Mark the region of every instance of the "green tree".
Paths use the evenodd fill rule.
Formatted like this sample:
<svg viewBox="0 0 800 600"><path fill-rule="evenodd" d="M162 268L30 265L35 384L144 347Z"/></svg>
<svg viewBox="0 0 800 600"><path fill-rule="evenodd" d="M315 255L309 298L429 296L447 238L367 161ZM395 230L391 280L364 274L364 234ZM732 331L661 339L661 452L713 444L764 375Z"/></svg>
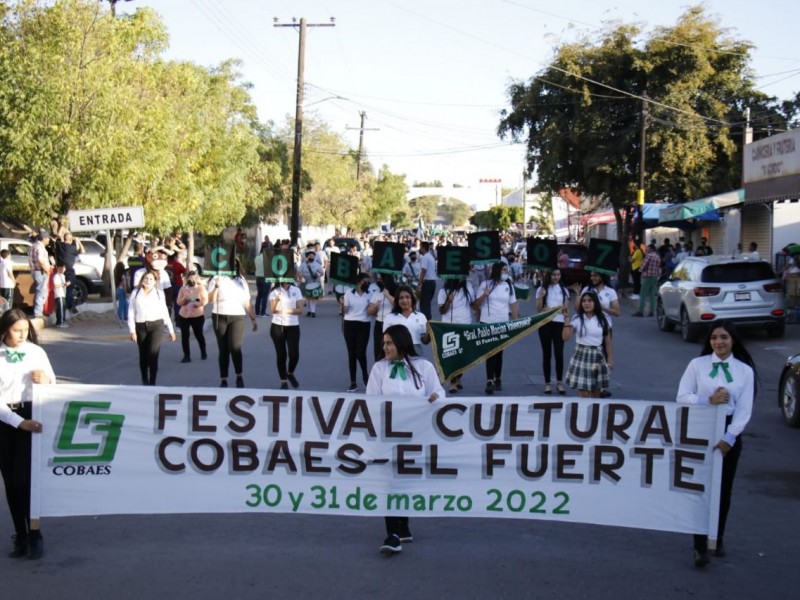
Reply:
<svg viewBox="0 0 800 600"><path fill-rule="evenodd" d="M440 202L438 209L439 214L453 226L458 227L462 226L468 222L470 217L474 211L465 203L459 200L451 198L446 198Z"/></svg>
<svg viewBox="0 0 800 600"><path fill-rule="evenodd" d="M391 216L406 206L406 196L409 188L405 182L405 175L397 175L392 173L387 165L383 165L377 179L372 182L369 193L369 201L364 208L363 215L363 228L375 227L381 223L391 220Z"/></svg>
<svg viewBox="0 0 800 600"><path fill-rule="evenodd" d="M419 218L423 219L426 226L432 224L438 215L439 196L422 196L409 201L409 209L415 224L418 222Z"/></svg>

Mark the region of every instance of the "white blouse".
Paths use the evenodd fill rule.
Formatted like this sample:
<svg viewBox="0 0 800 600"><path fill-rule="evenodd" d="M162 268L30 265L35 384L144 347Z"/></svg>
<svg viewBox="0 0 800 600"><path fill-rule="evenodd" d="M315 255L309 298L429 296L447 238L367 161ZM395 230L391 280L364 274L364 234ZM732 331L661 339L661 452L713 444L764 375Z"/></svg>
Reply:
<svg viewBox="0 0 800 600"><path fill-rule="evenodd" d="M135 333L136 327L136 323L163 320L168 329L170 335L174 335L174 329L164 295L163 291L153 287L150 292L146 293L141 289L137 289L132 293L127 323L128 327L130 333Z"/></svg>
<svg viewBox="0 0 800 600"><path fill-rule="evenodd" d="M374 364L370 373L366 389L367 395L414 396L427 399L435 392L440 400L445 397L445 392L439 381L438 375L432 363L420 357L412 357L410 360L420 376L419 388L415 387L414 378L407 365L405 365L406 380L398 374L394 379L390 378L393 367L392 362L386 359L382 359Z"/></svg>
<svg viewBox="0 0 800 600"><path fill-rule="evenodd" d="M427 319L423 313L414 311L407 317L400 313L389 313L384 317L383 328L384 333L390 326L397 325L402 325L406 327L411 335L413 345L419 345L423 343L421 337L425 335L427 326Z"/></svg>
<svg viewBox="0 0 800 600"><path fill-rule="evenodd" d="M298 302L303 302L303 297L299 288L293 284L287 290L283 288L281 284L277 284L272 290L268 297L268 302L271 307L273 300L278 300L279 302L276 309L272 311L272 323L277 325L286 326L295 326L299 325L299 315L292 313L286 313L282 311L296 309Z"/></svg>
<svg viewBox="0 0 800 600"><path fill-rule="evenodd" d="M677 403L710 405L709 398L719 386L729 390L729 402L724 405L728 415L732 415L732 419L723 437L724 441L733 446L737 437L741 434L751 418L754 392L754 373L751 367L731 355L723 361L713 353L698 357L690 361L680 381L677 397ZM727 362L732 381L728 383L722 366L718 367L714 377L710 376L714 368L715 362Z"/></svg>
<svg viewBox="0 0 800 600"><path fill-rule="evenodd" d="M486 289L491 290L489 294L480 305L480 322L487 323L494 323L508 321L511 305L517 302L513 286L509 281L504 281L496 282L493 280L487 280L481 283L476 293L476 297L480 297Z"/></svg>
<svg viewBox="0 0 800 600"><path fill-rule="evenodd" d="M576 339L576 343L581 345L598 347L602 346L604 342L603 335L603 329L597 317L593 316L589 318L585 316L584 317L582 326L580 315L574 315L571 320Z"/></svg>
<svg viewBox="0 0 800 600"><path fill-rule="evenodd" d="M344 316L344 321L354 321L371 322L371 319L367 312L368 307L372 296L369 292L359 293L355 288L344 294L344 305L345 309Z"/></svg>
<svg viewBox="0 0 800 600"><path fill-rule="evenodd" d="M243 278L239 277L233 278L226 276L215 276L209 281L208 288L209 296L215 288L218 290L217 295L212 308L212 313L224 315L243 315L247 314L246 308L250 302L250 293L249 286Z"/></svg>
<svg viewBox="0 0 800 600"><path fill-rule="evenodd" d="M466 283L467 295L461 287L453 295L449 310L441 314L442 320L446 322L465 324L473 323L473 312L469 304L475 300L475 293L471 283ZM438 304L440 307L445 304L449 292L443 288L438 291Z"/></svg>
<svg viewBox="0 0 800 600"><path fill-rule="evenodd" d="M568 298L568 295L564 293L564 290L561 285L553 284L546 288L542 285L537 292L537 298L545 298L545 291L548 291L547 296L543 304L543 312L556 307L563 307L565 302ZM552 321L564 323L565 319L563 312L558 312Z"/></svg>
<svg viewBox="0 0 800 600"><path fill-rule="evenodd" d="M10 409L7 405L22 402L30 402L33 398L32 389L33 383L31 377L32 372L36 370L43 370L50 379L51 383L55 383L56 379L53 369L45 352L40 346L27 341L10 350L24 353L23 357L18 362L10 362L6 353L7 347L5 343L0 344L0 421L17 429L24 419Z"/></svg>

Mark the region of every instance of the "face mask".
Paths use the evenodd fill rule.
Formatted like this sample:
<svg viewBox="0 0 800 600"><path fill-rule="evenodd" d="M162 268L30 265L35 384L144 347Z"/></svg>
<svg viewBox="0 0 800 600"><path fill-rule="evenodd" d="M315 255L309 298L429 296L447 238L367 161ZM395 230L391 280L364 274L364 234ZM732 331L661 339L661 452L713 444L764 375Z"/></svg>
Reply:
<svg viewBox="0 0 800 600"><path fill-rule="evenodd" d="M503 281L507 281L509 278L509 274L507 273L502 273L501 276L501 280Z"/></svg>
<svg viewBox="0 0 800 600"><path fill-rule="evenodd" d="M362 283L360 287L362 291L367 291L369 287L369 282L364 282L366 283Z"/></svg>
<svg viewBox="0 0 800 600"><path fill-rule="evenodd" d="M196 281L191 280L187 282L187 285L190 287L194 287L196 285L195 282Z"/></svg>

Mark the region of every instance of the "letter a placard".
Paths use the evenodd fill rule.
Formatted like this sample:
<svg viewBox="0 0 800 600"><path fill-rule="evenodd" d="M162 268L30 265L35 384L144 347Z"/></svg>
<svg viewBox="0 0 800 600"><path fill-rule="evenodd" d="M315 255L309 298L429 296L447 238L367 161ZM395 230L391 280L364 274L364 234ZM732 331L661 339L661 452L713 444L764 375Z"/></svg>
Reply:
<svg viewBox="0 0 800 600"><path fill-rule="evenodd" d="M483 265L495 263L501 259L501 247L498 231L482 231L468 234L468 245L470 253L470 263L473 265Z"/></svg>
<svg viewBox="0 0 800 600"><path fill-rule="evenodd" d="M219 244L206 246L204 252L204 266L203 270L204 274L209 274L221 276L228 276L232 277L236 275L235 262L236 255L235 250L235 244L231 243L223 243Z"/></svg>
<svg viewBox="0 0 800 600"><path fill-rule="evenodd" d="M265 280L275 283L291 283L295 281L295 266L292 249L275 249L263 249L261 257L264 261L264 274Z"/></svg>
<svg viewBox="0 0 800 600"><path fill-rule="evenodd" d="M379 241L374 243L373 250L372 271L376 273L380 273L396 275L401 275L403 270L405 249L403 243L387 242Z"/></svg>
<svg viewBox="0 0 800 600"><path fill-rule="evenodd" d="M619 267L619 263L621 243L615 240L611 240L592 238L589 243L589 247L586 266L586 270L593 271L609 275L615 275Z"/></svg>

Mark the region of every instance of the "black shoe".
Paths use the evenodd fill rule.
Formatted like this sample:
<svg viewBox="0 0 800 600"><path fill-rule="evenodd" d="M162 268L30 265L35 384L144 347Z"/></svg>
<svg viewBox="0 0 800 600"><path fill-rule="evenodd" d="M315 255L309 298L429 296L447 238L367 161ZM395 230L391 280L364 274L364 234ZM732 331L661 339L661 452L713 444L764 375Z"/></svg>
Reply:
<svg viewBox="0 0 800 600"><path fill-rule="evenodd" d="M726 551L724 546L722 542L718 540L716 548L713 552L713 556L720 558L722 558L726 556Z"/></svg>
<svg viewBox="0 0 800 600"><path fill-rule="evenodd" d="M311 312L310 317L315 318L316 318L317 314L316 316L316 313L312 313Z"/></svg>
<svg viewBox="0 0 800 600"><path fill-rule="evenodd" d="M404 527L401 526L399 535L398 536L401 543L411 543L414 539L409 527L407 525Z"/></svg>
<svg viewBox="0 0 800 600"><path fill-rule="evenodd" d="M710 560L707 550L706 552L701 552L697 550L694 550L694 564L696 568L703 568L709 564Z"/></svg>
<svg viewBox="0 0 800 600"><path fill-rule="evenodd" d="M71 315L72 313L74 315L79 314L79 310L75 307L74 307L70 309Z"/></svg>
<svg viewBox="0 0 800 600"><path fill-rule="evenodd" d="M228 383L226 378L225 380L222 380L219 387L222 388L226 388L228 387Z"/></svg>
<svg viewBox="0 0 800 600"><path fill-rule="evenodd" d="M244 385L243 377L241 376L237 376L236 379L236 387L238 388L242 388L246 387Z"/></svg>
<svg viewBox="0 0 800 600"><path fill-rule="evenodd" d="M299 387L299 383L295 376L292 374L287 374L287 377L289 382L292 386L292 387L296 389Z"/></svg>
<svg viewBox="0 0 800 600"><path fill-rule="evenodd" d="M637 311L632 314L633 317L643 317L643 313Z"/></svg>
<svg viewBox="0 0 800 600"><path fill-rule="evenodd" d="M37 530L32 530L29 532L28 545L28 551L27 558L31 560L39 560L43 555L43 539L40 532Z"/></svg>
<svg viewBox="0 0 800 600"><path fill-rule="evenodd" d="M14 535L12 536L13 544L13 550L7 555L11 558L21 558L26 556L28 552L28 547L27 540Z"/></svg>
<svg viewBox="0 0 800 600"><path fill-rule="evenodd" d="M396 534L392 534L384 540L383 545L379 549L381 553L387 554L391 554L398 553L402 551L402 547L400 538Z"/></svg>
<svg viewBox="0 0 800 600"><path fill-rule="evenodd" d="M602 398L607 398L612 396L611 392L609 390L605 389L603 389L602 391L601 389L600 396Z"/></svg>
<svg viewBox="0 0 800 600"><path fill-rule="evenodd" d="M191 361L190 357L186 356L184 356L181 361L181 363L187 363L191 362Z"/></svg>
<svg viewBox="0 0 800 600"><path fill-rule="evenodd" d="M306 316L309 317L311 316L311 312L309 311L307 311Z"/></svg>
<svg viewBox="0 0 800 600"><path fill-rule="evenodd" d="M347 389L347 392L356 392L358 388L357 384L355 382L351 382L351 383Z"/></svg>
<svg viewBox="0 0 800 600"><path fill-rule="evenodd" d="M494 380L494 387L495 391L502 391L502 383L500 379L499 378Z"/></svg>
<svg viewBox="0 0 800 600"><path fill-rule="evenodd" d="M204 350L201 354L201 360L206 360L207 358L207 354Z"/></svg>
<svg viewBox="0 0 800 600"><path fill-rule="evenodd" d="M280 386L280 389L284 390L288 390L288 385L286 382L282 382Z"/></svg>
<svg viewBox="0 0 800 600"><path fill-rule="evenodd" d="M490 395L494 394L494 382L492 381L487 381L485 389L485 394Z"/></svg>

